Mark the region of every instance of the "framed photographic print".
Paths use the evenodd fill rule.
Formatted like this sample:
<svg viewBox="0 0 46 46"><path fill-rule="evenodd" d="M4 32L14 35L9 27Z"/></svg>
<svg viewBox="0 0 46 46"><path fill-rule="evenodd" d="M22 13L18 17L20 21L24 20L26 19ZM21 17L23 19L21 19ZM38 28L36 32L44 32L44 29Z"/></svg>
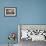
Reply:
<svg viewBox="0 0 46 46"><path fill-rule="evenodd" d="M18 42L21 42L23 40L24 43L24 40L28 40L35 41L46 41L46 24L19 24L18 27Z"/></svg>
<svg viewBox="0 0 46 46"><path fill-rule="evenodd" d="M4 10L4 15L7 16L16 16L16 7L5 7Z"/></svg>

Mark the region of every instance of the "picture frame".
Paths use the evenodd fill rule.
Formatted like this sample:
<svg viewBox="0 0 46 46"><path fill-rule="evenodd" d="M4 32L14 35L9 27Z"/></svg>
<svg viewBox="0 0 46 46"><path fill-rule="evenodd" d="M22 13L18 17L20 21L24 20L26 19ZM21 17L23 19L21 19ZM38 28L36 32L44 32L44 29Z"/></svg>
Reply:
<svg viewBox="0 0 46 46"><path fill-rule="evenodd" d="M22 30L27 31L28 30L28 35L26 34L28 36L26 40L32 40L32 41L46 41L46 24L18 24L18 41L20 43L22 40L25 40L24 37L21 39L22 36L22 33L21 34ZM36 32L34 32L35 30ZM25 33L23 32L23 34ZM31 32L33 32L32 34ZM25 36L25 35L23 35L23 36ZM35 37L34 35L36 35ZM31 39L30 37L32 37ZM31 36L29 37L29 36ZM30 35L29 35L30 34ZM39 36L38 36L39 35ZM33 36L33 37L32 37ZM38 38L39 37L39 38Z"/></svg>
<svg viewBox="0 0 46 46"><path fill-rule="evenodd" d="M5 7L4 10L4 16L11 17L13 17L17 15L17 11L16 7Z"/></svg>

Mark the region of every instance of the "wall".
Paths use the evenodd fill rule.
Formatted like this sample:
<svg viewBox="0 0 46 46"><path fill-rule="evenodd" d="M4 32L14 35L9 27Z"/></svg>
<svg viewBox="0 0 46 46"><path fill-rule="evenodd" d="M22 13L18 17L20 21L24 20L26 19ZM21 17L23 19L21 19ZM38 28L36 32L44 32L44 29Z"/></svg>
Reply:
<svg viewBox="0 0 46 46"><path fill-rule="evenodd" d="M7 44L8 42L7 35L8 37L9 32L16 32L17 33L18 32L17 28L17 24L46 24L46 0L0 0L0 44ZM17 16L15 17L4 17L4 7L16 7L17 9ZM17 43L17 40L16 41Z"/></svg>

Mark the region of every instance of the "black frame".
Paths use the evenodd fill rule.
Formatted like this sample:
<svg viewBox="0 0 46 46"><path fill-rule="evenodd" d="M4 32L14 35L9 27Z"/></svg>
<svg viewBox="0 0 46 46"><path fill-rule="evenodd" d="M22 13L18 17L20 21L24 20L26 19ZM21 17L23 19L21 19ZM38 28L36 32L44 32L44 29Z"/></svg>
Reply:
<svg viewBox="0 0 46 46"><path fill-rule="evenodd" d="M7 17L16 17L17 15L17 8L15 7L8 7L4 7L4 16ZM14 9L15 8L16 10L16 15L15 16L13 15L14 16L9 16L5 15L5 8L13 8Z"/></svg>

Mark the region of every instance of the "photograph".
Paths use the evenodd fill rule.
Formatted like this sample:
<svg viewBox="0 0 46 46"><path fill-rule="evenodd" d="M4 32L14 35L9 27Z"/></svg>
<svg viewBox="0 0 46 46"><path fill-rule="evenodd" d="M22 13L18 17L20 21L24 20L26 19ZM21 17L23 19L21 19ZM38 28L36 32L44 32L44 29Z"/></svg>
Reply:
<svg viewBox="0 0 46 46"><path fill-rule="evenodd" d="M46 25L42 24L44 25L40 24L19 24L18 27L18 41L20 42L20 46L28 46L26 45L31 46L33 42L34 45L34 43L39 44L37 43L41 42L39 43L44 42L46 41ZM39 45L41 45L40 43Z"/></svg>
<svg viewBox="0 0 46 46"><path fill-rule="evenodd" d="M16 8L14 7L5 7L4 10L5 14L4 12L5 16L16 16Z"/></svg>

